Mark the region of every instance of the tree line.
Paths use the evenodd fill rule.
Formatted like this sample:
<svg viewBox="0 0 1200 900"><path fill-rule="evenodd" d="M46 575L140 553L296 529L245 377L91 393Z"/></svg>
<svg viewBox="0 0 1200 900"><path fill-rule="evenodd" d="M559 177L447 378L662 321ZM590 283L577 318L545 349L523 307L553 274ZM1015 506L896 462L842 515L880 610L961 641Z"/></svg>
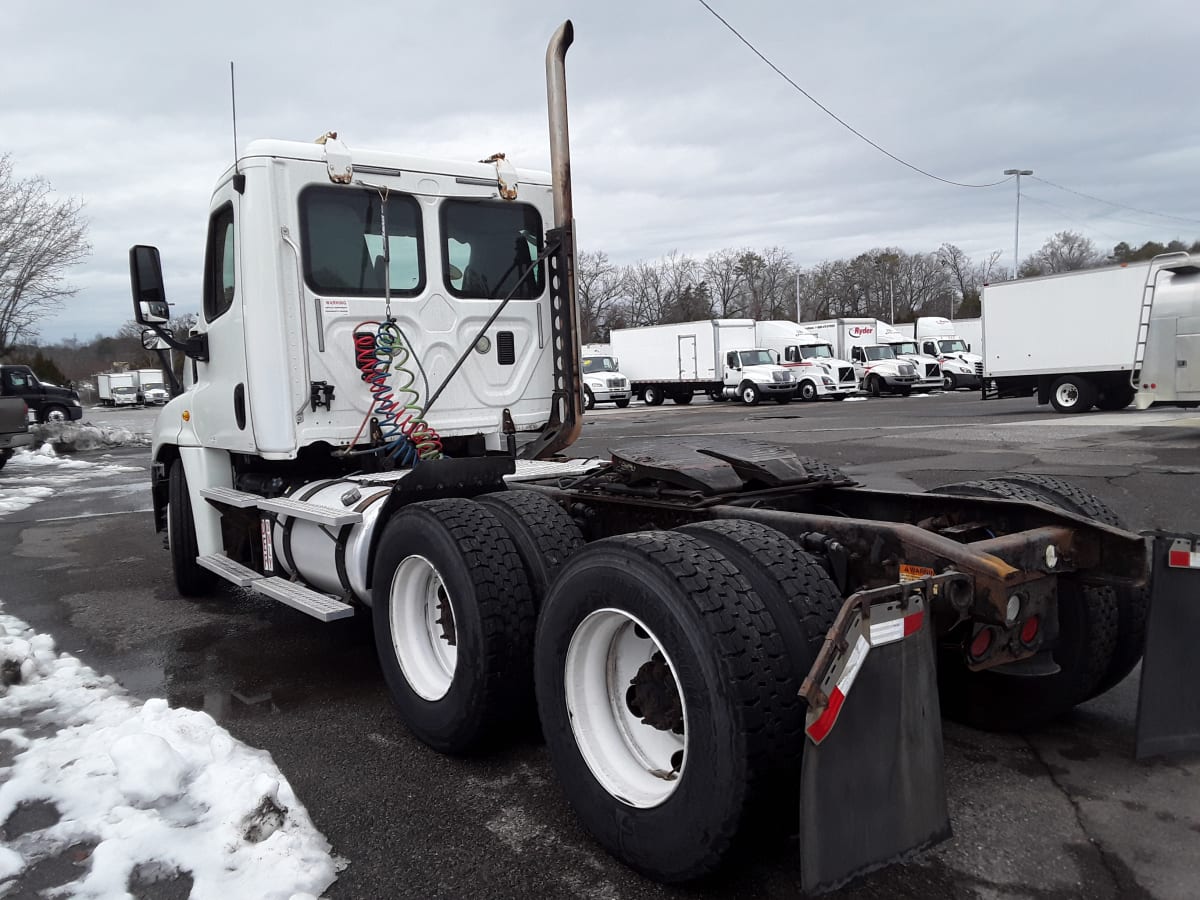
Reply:
<svg viewBox="0 0 1200 900"><path fill-rule="evenodd" d="M824 261L805 269L798 265L787 249L722 249L701 258L673 252L658 260L615 265L602 250L579 253L577 287L584 342L604 342L610 329L720 318L779 319L809 321L837 317L871 317L904 323L926 315L973 317L980 315L983 286L990 282L1009 279L1011 270L999 264L1000 250L973 259L955 244L943 243L936 251L911 253L896 247L875 248L849 258ZM1200 254L1200 239L1189 244L1177 239L1166 242L1149 241L1137 246L1121 241L1107 254L1079 232L1059 231L1021 262L1017 277L1029 277L1148 260L1159 254L1180 251Z"/></svg>

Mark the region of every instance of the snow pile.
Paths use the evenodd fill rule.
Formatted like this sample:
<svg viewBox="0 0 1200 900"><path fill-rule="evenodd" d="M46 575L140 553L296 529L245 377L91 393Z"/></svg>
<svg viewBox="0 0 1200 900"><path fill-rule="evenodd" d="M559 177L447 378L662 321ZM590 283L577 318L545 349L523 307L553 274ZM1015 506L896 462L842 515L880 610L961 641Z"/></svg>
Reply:
<svg viewBox="0 0 1200 900"><path fill-rule="evenodd" d="M240 744L204 712L170 708L164 699L137 702L114 683L67 654L56 654L52 637L36 633L22 621L0 613L0 720L21 722L0 732L16 753L11 766L0 770L0 824L22 804L51 803L59 813L58 822L0 843L0 896L18 886L22 871L79 843L95 844L83 875L55 891L55 896L126 897L134 870L190 875L193 898L290 898L318 896L337 878L328 845L268 753Z"/></svg>
<svg viewBox="0 0 1200 900"><path fill-rule="evenodd" d="M31 485L11 488L0 489L0 516L25 509L41 500L53 495L55 492L51 487Z"/></svg>
<svg viewBox="0 0 1200 900"><path fill-rule="evenodd" d="M150 490L148 484L126 485L115 483L107 476L140 471L139 467L97 463L58 456L52 444L48 442L33 450L22 448L17 451L0 474L0 518L8 513L20 511L67 488L76 496L88 493L106 493Z"/></svg>
<svg viewBox="0 0 1200 900"><path fill-rule="evenodd" d="M32 430L38 440L51 443L57 451L69 453L94 449L127 445L134 446L149 446L151 442L149 432L134 432L121 426L98 425L89 423L59 422L52 422L36 426Z"/></svg>

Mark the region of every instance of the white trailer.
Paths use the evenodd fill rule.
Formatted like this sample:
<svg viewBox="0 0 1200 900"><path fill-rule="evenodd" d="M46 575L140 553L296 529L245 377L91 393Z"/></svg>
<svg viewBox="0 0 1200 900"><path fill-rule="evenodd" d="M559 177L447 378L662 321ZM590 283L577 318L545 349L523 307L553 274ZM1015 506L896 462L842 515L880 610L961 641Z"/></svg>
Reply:
<svg viewBox="0 0 1200 900"><path fill-rule="evenodd" d="M916 366L897 358L891 347L880 339L879 324L874 318L859 317L855 318L840 318L802 323L832 344L837 357L850 360L862 389L874 396L889 392L906 396L918 385L919 378Z"/></svg>
<svg viewBox="0 0 1200 900"><path fill-rule="evenodd" d="M690 403L694 393L705 393L713 400L738 399L753 405L766 397L785 404L796 394L797 381L790 370L777 364L767 350L758 346L754 319L714 319L691 322L611 330L610 345L624 373L630 380L634 394L650 405L659 405L668 397L678 404Z"/></svg>
<svg viewBox="0 0 1200 900"><path fill-rule="evenodd" d="M115 406L136 405L138 401L138 393L137 378L135 372L118 372L114 373L104 373L96 375L98 397L102 405L111 407Z"/></svg>
<svg viewBox="0 0 1200 900"><path fill-rule="evenodd" d="M1197 291L1198 260L1184 255L1154 261L996 283L984 287L984 397L1036 396L1039 405L1049 403L1059 412L1086 412L1095 406L1103 410L1120 410L1134 401L1133 374L1144 355L1147 364L1138 384L1146 394L1138 400L1139 409L1157 403L1200 402L1200 383L1193 387L1189 379L1199 361L1191 337L1200 330L1200 295Z"/></svg>
<svg viewBox="0 0 1200 900"><path fill-rule="evenodd" d="M757 344L775 354L782 366L792 369L798 383L797 396L806 401L827 397L838 401L858 391L858 381L853 366L847 361L837 357L830 342L804 325L784 320L758 321L755 326Z"/></svg>

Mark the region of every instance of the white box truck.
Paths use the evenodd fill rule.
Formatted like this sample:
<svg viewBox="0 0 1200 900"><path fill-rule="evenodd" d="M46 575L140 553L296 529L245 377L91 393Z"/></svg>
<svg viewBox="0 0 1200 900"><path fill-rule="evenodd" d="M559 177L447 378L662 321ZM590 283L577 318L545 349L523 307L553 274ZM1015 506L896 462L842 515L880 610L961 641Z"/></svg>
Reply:
<svg viewBox="0 0 1200 900"><path fill-rule="evenodd" d="M138 396L143 404L150 405L164 405L170 398L162 369L155 369L143 368L135 371L137 382Z"/></svg>
<svg viewBox="0 0 1200 900"><path fill-rule="evenodd" d="M976 389L980 387L982 337L979 328L980 319L953 320L939 316L918 317L914 323L897 324L893 326L902 333L915 339L923 353L937 358L942 369L945 390L964 388Z"/></svg>
<svg viewBox="0 0 1200 900"><path fill-rule="evenodd" d="M1139 409L1164 402L1186 405L1200 402L1200 352L1200 258L1182 254L1146 262L1002 282L985 286L983 298L984 398L1030 396L1065 413L1123 409L1136 399ZM1139 391L1134 388L1133 373L1140 368Z"/></svg>
<svg viewBox="0 0 1200 900"><path fill-rule="evenodd" d="M135 372L117 372L115 373L104 373L96 375L98 396L102 405L111 407L116 406L132 406L138 404L138 390Z"/></svg>
<svg viewBox="0 0 1200 900"><path fill-rule="evenodd" d="M850 360L861 388L873 396L889 393L905 396L911 393L919 380L916 367L911 363L898 359L890 346L880 341L878 323L874 318L859 317L829 319L802 324L830 342L837 357Z"/></svg>
<svg viewBox="0 0 1200 900"><path fill-rule="evenodd" d="M805 326L787 320L768 320L755 323L757 344L775 354L781 365L792 369L797 381L797 397L806 401L827 397L838 401L858 391L858 381L851 363L837 357L830 342Z"/></svg>
<svg viewBox="0 0 1200 900"><path fill-rule="evenodd" d="M678 404L690 403L695 393L704 393L714 400L738 399L752 405L768 398L785 404L796 394L797 382L790 369L778 365L769 351L757 345L754 319L714 319L692 322L611 330L610 345L631 383L633 393L649 405L659 405L668 397Z"/></svg>
<svg viewBox="0 0 1200 900"><path fill-rule="evenodd" d="M612 402L619 408L629 407L632 395L629 379L618 370L618 360L610 354L610 344L591 344L582 346L581 371L584 396L584 408L590 410L598 403Z"/></svg>

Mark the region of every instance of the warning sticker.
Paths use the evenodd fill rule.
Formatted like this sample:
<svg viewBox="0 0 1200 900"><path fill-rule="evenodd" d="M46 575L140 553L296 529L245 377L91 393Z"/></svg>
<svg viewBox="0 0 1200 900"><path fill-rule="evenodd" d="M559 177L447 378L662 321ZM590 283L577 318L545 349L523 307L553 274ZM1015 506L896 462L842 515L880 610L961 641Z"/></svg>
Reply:
<svg viewBox="0 0 1200 900"><path fill-rule="evenodd" d="M349 303L347 299L341 298L322 298L322 312L327 315L348 314L349 310Z"/></svg>
<svg viewBox="0 0 1200 900"><path fill-rule="evenodd" d="M906 583L921 580L923 577L936 575L935 571L931 568L905 564L901 564L899 568L899 577L900 583Z"/></svg>

